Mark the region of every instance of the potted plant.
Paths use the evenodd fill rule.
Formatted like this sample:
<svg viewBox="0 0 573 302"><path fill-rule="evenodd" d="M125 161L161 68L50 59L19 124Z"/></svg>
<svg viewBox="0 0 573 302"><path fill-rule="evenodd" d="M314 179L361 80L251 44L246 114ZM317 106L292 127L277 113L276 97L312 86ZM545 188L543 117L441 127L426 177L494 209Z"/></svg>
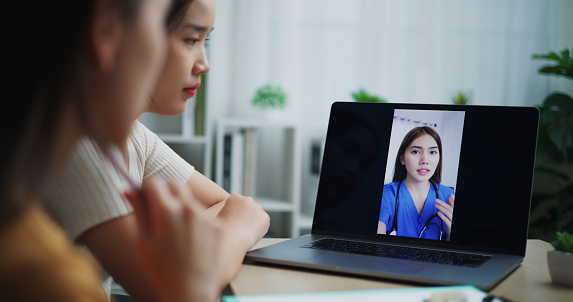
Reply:
<svg viewBox="0 0 573 302"><path fill-rule="evenodd" d="M363 89L360 89L360 90L351 94L355 101L358 102L366 102L381 103L385 103L388 102L384 99L378 96L371 94L367 92Z"/></svg>
<svg viewBox="0 0 573 302"><path fill-rule="evenodd" d="M547 257L548 261L548 266L552 281L554 283L573 287L573 234L558 231L556 240L551 243L554 249L548 251Z"/></svg>
<svg viewBox="0 0 573 302"><path fill-rule="evenodd" d="M277 118L281 110L286 107L287 103L287 95L284 91L280 86L274 86L270 84L266 84L256 90L251 102L254 107L261 109L268 118Z"/></svg>
<svg viewBox="0 0 573 302"><path fill-rule="evenodd" d="M460 105L465 105L469 104L470 100L470 93L462 92L464 91L459 91L453 96L452 100L453 104Z"/></svg>
<svg viewBox="0 0 573 302"><path fill-rule="evenodd" d="M554 240L556 231L561 231L573 233L573 98L568 94L561 92L551 92L538 107L540 111L540 118L536 159L534 187L532 199L530 224L529 233L531 238L539 238L548 241ZM552 63L539 67L539 73L554 76L558 76L573 80L573 58L569 49L565 49L558 53L554 52L533 55L531 59L541 59L551 61Z"/></svg>

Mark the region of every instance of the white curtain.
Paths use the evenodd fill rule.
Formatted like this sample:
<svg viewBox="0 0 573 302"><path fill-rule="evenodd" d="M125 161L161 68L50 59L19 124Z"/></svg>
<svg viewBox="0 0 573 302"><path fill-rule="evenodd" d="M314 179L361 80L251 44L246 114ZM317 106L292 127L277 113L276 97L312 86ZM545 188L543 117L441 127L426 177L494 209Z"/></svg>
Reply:
<svg viewBox="0 0 573 302"><path fill-rule="evenodd" d="M290 103L285 112L286 119L317 119L326 124L331 103L336 100L351 100L351 92L363 88L392 102L438 103L451 103L452 96L459 91L470 92L473 104L516 105L538 105L550 91L559 90L573 94L572 81L539 75L537 69L547 62L530 60L531 54L573 48L573 0L567 0L266 0L217 0L217 16L210 49L211 69L208 88L208 99L212 117L248 117L258 115L250 105L250 100L255 90L266 83L280 84L288 94Z"/></svg>

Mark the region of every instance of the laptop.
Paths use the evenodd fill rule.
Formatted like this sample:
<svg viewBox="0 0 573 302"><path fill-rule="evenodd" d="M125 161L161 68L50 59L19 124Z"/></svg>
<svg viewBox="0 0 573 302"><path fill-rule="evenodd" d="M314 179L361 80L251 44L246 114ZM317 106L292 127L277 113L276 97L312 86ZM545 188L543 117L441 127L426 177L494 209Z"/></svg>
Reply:
<svg viewBox="0 0 573 302"><path fill-rule="evenodd" d="M470 285L488 291L519 266L525 256L539 118L539 111L532 107L335 102L331 108L311 233L246 253L246 261L266 263L364 276L434 285Z"/></svg>

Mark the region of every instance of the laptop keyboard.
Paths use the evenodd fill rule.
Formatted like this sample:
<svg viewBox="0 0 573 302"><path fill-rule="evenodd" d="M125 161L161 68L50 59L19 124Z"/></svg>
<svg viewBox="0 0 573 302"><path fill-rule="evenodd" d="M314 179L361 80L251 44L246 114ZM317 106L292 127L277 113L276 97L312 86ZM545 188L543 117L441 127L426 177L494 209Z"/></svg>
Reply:
<svg viewBox="0 0 573 302"><path fill-rule="evenodd" d="M472 267L478 267L492 257L490 256L434 250L430 249L406 247L349 240L324 238L301 246L299 247L341 252L386 257L444 264Z"/></svg>

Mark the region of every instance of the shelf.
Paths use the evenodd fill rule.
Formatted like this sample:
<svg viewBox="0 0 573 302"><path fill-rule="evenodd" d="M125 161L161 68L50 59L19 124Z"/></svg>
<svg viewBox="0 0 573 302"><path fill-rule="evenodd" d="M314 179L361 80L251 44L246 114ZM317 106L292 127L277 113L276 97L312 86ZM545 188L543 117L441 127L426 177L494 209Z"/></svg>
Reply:
<svg viewBox="0 0 573 302"><path fill-rule="evenodd" d="M160 138L162 140L166 143L175 143L186 144L191 143L202 144L206 144L208 141L207 137L203 136L184 136L177 134L156 133Z"/></svg>
<svg viewBox="0 0 573 302"><path fill-rule="evenodd" d="M293 203L286 201L267 198L261 197L257 197L253 199L267 211L272 212L292 212L294 209Z"/></svg>
<svg viewBox="0 0 573 302"><path fill-rule="evenodd" d="M292 128L308 126L315 127L323 127L323 123L319 123L313 120L301 120L297 121L287 120L274 120L254 119L250 119L228 118L220 121L220 125L222 125L225 127L237 127L244 128L248 127L259 128Z"/></svg>
<svg viewBox="0 0 573 302"><path fill-rule="evenodd" d="M252 143L249 154L253 154L252 150L256 150L255 160L249 159L257 164L246 165L257 173L250 174L249 184L255 182L254 191L255 200L266 211L270 213L286 213L287 215L277 215L277 222L271 221L271 228L280 229L281 236L294 237L300 234L301 229L306 231L312 227L312 217L301 215L302 187L303 181L308 188L308 178L303 170L303 164L308 168L310 163L310 149L311 141L309 137L319 131L321 139L324 135L324 125L308 120L307 121L250 119L229 118L219 120L217 124L216 148L216 182L223 187L228 186L230 193L243 193L239 188L230 189L234 178L235 184L246 180L244 170L232 166L233 158L238 159L244 158L245 146L245 133L255 134L255 139L251 139ZM236 138L241 152L233 153L233 143ZM303 155L305 151L309 151L308 159L303 162ZM238 173L233 174L233 169L237 169Z"/></svg>

